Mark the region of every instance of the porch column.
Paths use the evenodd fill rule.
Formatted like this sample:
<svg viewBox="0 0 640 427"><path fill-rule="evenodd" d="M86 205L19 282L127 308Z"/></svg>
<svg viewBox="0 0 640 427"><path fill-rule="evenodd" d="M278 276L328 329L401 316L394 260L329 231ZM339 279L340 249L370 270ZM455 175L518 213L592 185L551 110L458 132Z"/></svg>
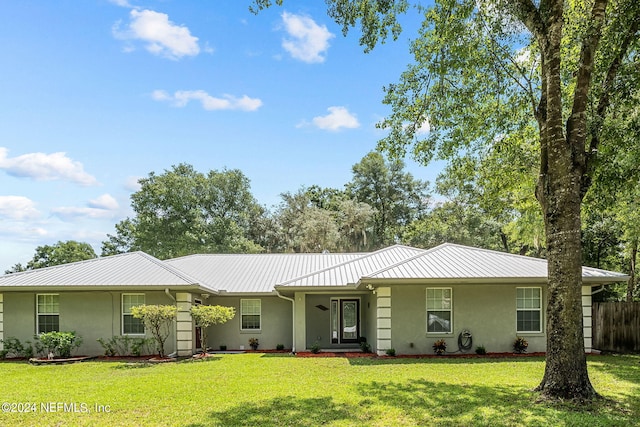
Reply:
<svg viewBox="0 0 640 427"><path fill-rule="evenodd" d="M177 317L176 338L177 356L191 356L193 353L193 341L194 327L190 311L193 302L191 293L176 293ZM206 347L206 342L202 345Z"/></svg>
<svg viewBox="0 0 640 427"><path fill-rule="evenodd" d="M295 302L295 338L294 346L297 351L304 351L307 349L306 338L306 294L302 292L296 292L294 296Z"/></svg>
<svg viewBox="0 0 640 427"><path fill-rule="evenodd" d="M376 325L377 331L377 342L376 349L378 355L385 355L388 349L392 348L391 341L391 287L379 287L376 289L377 303Z"/></svg>
<svg viewBox="0 0 640 427"><path fill-rule="evenodd" d="M582 286L582 297L583 319L584 348L586 353L592 353L592 293L591 295L592 290L591 286Z"/></svg>
<svg viewBox="0 0 640 427"><path fill-rule="evenodd" d="M4 349L3 348L3 344L1 340L5 339L4 338L3 315L3 295L4 294L0 293L0 350Z"/></svg>

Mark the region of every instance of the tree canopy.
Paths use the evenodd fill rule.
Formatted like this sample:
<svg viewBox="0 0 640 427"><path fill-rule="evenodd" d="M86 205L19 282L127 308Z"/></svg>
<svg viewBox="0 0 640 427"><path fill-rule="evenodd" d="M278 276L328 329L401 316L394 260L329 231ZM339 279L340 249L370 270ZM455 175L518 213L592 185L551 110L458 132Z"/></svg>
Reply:
<svg viewBox="0 0 640 427"><path fill-rule="evenodd" d="M10 269L6 270L5 274L47 267L85 260L96 258L97 256L92 246L87 243L70 240L68 241L60 241L53 245L47 245L39 246L35 249L35 253L32 259L24 267L21 263L16 264Z"/></svg>

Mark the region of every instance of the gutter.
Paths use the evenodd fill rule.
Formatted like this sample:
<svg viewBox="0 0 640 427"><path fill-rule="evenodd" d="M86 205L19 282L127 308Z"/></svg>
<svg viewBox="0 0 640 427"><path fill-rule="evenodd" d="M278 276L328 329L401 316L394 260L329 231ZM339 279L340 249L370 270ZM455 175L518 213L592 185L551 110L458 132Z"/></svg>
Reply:
<svg viewBox="0 0 640 427"><path fill-rule="evenodd" d="M296 352L296 346L295 348L296 338L295 305L295 300L292 298L287 297L281 294L280 293L276 288L275 291L276 295L280 298L291 302L292 304L292 339L293 337L292 344L292 353L295 354Z"/></svg>

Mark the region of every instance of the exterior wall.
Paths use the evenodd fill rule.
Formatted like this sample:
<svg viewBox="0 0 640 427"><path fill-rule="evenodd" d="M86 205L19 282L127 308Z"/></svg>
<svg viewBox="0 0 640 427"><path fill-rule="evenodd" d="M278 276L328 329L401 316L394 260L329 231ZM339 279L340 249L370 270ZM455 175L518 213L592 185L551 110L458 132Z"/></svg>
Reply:
<svg viewBox="0 0 640 427"><path fill-rule="evenodd" d="M324 349L339 348L350 348L359 347L359 344L338 344L332 343L331 336L331 300L336 298L345 299L360 299L360 336L366 338L368 343L375 345L375 338L369 336L376 326L370 327L368 320L370 319L372 310L371 305L371 299L369 294L340 294L336 295L322 294L307 294L306 297L305 307L306 317L305 321L306 337L305 347L297 349L300 351L311 348L317 342L320 347ZM317 305L321 305L329 309L325 311L318 308Z"/></svg>
<svg viewBox="0 0 640 427"><path fill-rule="evenodd" d="M218 350L221 345L225 345L228 350L249 349L249 338L259 338L259 350L275 349L278 344L282 344L288 349L292 348L293 338L292 303L276 296L253 296L249 294L245 299L261 299L261 329L253 331L241 331L240 302L244 297L213 296L202 302L208 305L217 305L234 307L236 311L235 317L226 323L210 327L208 331L208 346L214 350Z"/></svg>
<svg viewBox="0 0 640 427"><path fill-rule="evenodd" d="M54 292L60 295L60 331L75 331L83 340L81 347L74 354L91 355L102 355L104 351L101 345L97 342L98 338L108 339L122 334L121 298L122 292L94 291L86 292ZM36 292L4 292L4 337L17 337L21 342L32 341L36 330ZM164 292L134 292L145 294L145 304L175 304ZM171 328L171 333L165 345L165 350L168 354L175 351L175 328ZM148 331L146 336L151 336Z"/></svg>
<svg viewBox="0 0 640 427"><path fill-rule="evenodd" d="M545 331L546 321L545 310L547 295L546 286L542 286L542 333L516 333L516 288L524 285L485 285L472 284L468 285L400 285L392 287L393 321L391 327L391 344L398 354L433 354L432 344L439 339L444 339L447 344L447 352L458 351L458 335L464 330L469 330L473 338L473 347L466 352L473 353L476 346L484 346L488 352L513 352L512 344L517 335L524 337L529 343L528 352L538 352L545 351L546 345ZM447 287L452 289L452 334L427 333L426 318L426 287Z"/></svg>

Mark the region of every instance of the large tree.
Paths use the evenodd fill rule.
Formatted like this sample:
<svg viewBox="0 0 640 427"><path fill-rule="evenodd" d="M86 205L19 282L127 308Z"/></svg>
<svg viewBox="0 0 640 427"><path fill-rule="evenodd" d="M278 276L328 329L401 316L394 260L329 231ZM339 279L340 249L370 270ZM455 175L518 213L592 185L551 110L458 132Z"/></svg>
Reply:
<svg viewBox="0 0 640 427"><path fill-rule="evenodd" d="M96 258L97 256L94 250L90 244L84 242L70 241L60 241L53 245L48 245L38 246L35 250L33 258L24 267L21 263L16 264L10 269L5 271L5 274L53 266L80 261Z"/></svg>
<svg viewBox="0 0 640 427"><path fill-rule="evenodd" d="M362 158L360 162L353 166L353 179L345 185L347 194L358 202L365 203L373 208L373 245L378 247L394 243L399 241L404 228L426 211L429 204L428 184L416 178L404 170L405 164L401 159L387 160L379 152L370 152Z"/></svg>
<svg viewBox="0 0 640 427"><path fill-rule="evenodd" d="M588 377L582 330L581 288L582 282L581 211L582 201L591 184L596 165L608 159L598 155L608 143L602 132L604 119L611 110L630 95L623 88L630 81L637 83L638 27L640 23L640 3L636 0L593 0L565 2L558 0L505 0L487 1L465 0L438 0L432 7L424 8L424 23L412 46L415 62L402 75L399 83L386 88L385 102L391 105L392 113L379 125L391 132L379 145L393 154L402 155L410 146L417 159L427 162L434 156L447 159L458 157L459 153L478 152L500 145L503 136L521 133L533 123L537 128L538 156L539 167L535 193L543 213L548 264L547 349L545 374L538 388L546 398L590 399L596 395ZM328 0L330 15L347 30L357 25L362 28L361 42L370 50L391 32L395 37L399 30L398 16L408 8L407 0ZM425 139L416 131L428 121L431 131ZM270 6L271 0L254 0L257 8Z"/></svg>
<svg viewBox="0 0 640 427"><path fill-rule="evenodd" d="M263 211L251 193L248 179L238 170L211 171L206 175L195 170L191 165L180 164L158 175L151 171L148 177L140 180L141 188L131 196L133 209L136 215L132 218L128 218L116 225L116 235L108 235L108 240L103 243L103 255L134 250L141 250L162 259L197 253L236 252L256 252L262 249L247 237L251 235L251 228Z"/></svg>

